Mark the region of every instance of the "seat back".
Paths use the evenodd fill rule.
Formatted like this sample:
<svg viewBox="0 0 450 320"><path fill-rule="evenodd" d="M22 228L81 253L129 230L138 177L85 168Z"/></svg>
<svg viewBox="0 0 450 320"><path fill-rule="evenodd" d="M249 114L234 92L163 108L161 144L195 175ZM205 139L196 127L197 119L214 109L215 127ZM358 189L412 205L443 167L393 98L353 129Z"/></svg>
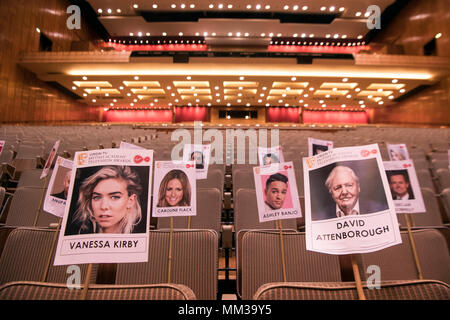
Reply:
<svg viewBox="0 0 450 320"><path fill-rule="evenodd" d="M438 200L432 190L425 188L421 188L421 190L425 206L426 212L424 213L418 213L410 214L413 222L413 226L443 226L442 216L440 212ZM398 214L398 221L402 227L406 227L407 225L404 214Z"/></svg>
<svg viewBox="0 0 450 320"><path fill-rule="evenodd" d="M433 229L412 230L414 242L417 250L418 258L424 279L428 279L439 280L450 284L450 258L449 251L445 237L438 231ZM383 280L403 280L418 279L418 272L414 260L408 233L404 231L401 233L402 243L382 250L362 255L362 263L365 271L369 265L376 265L380 267L381 271L381 276ZM363 273L362 278L366 277Z"/></svg>
<svg viewBox="0 0 450 320"><path fill-rule="evenodd" d="M191 216L190 227L188 225L189 217L186 216L173 218L173 227L177 229L211 229L220 233L221 229L222 196L219 190L215 188L209 189L197 189L197 216ZM157 229L170 228L170 218L158 218Z"/></svg>
<svg viewBox="0 0 450 320"><path fill-rule="evenodd" d="M254 300L358 300L355 282L329 283L307 283L293 282L291 283L270 283L261 286L254 296ZM380 289L369 289L364 283L363 288L364 294L367 300L450 300L450 287L446 284L438 281L426 280L412 280L410 281L383 281L380 286Z"/></svg>
<svg viewBox="0 0 450 320"><path fill-rule="evenodd" d="M241 243L241 257L238 258L242 272L241 276L242 286L242 299L251 299L259 287L266 283L283 281L282 257L280 233L275 231L250 230L243 235ZM337 256L307 251L306 246L305 234L297 232L283 232L283 241L286 275L286 281L323 281L327 282L336 281L341 281L339 261Z"/></svg>
<svg viewBox="0 0 450 320"><path fill-rule="evenodd" d="M2 254L0 258L0 284L15 281L41 281L43 277L56 230L20 227L11 231L4 246ZM67 273L67 266L53 266L53 263L56 246L52 254L51 262L46 279L49 282L66 283L69 276ZM90 279L90 283L95 283L97 266L93 264L93 269ZM87 265L80 265L82 280L83 283L87 270Z"/></svg>
<svg viewBox="0 0 450 320"><path fill-rule="evenodd" d="M102 285L90 284L86 298L88 300L195 300L195 294L187 286L176 284L162 284L140 285ZM35 282L11 282L0 287L0 300L79 300L83 290L70 290L66 284Z"/></svg>
<svg viewBox="0 0 450 320"><path fill-rule="evenodd" d="M212 230L173 230L172 241L171 283L183 284L191 288L197 298L201 300L213 300L217 298L217 279L218 257L218 236L216 232ZM118 264L116 275L116 284L141 284L164 283L168 282L168 265L170 234L170 230L158 230L149 232L149 253L148 262L140 263L130 263Z"/></svg>
<svg viewBox="0 0 450 320"><path fill-rule="evenodd" d="M29 226L33 227L36 220L36 226L47 227L52 223L57 223L59 218L42 210L46 189L35 187L22 187L17 189L12 197L11 205L8 211L5 224L13 226Z"/></svg>

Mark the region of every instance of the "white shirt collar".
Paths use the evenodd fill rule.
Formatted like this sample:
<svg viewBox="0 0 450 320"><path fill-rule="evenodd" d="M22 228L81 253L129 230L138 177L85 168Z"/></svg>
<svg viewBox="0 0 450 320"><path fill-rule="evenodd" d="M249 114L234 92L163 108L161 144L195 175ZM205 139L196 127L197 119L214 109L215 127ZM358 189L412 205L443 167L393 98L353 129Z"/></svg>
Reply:
<svg viewBox="0 0 450 320"><path fill-rule="evenodd" d="M349 215L358 215L360 214L359 199L358 199L355 205L352 209ZM346 216L344 212L340 209L338 205L336 205L336 216L338 217L342 217Z"/></svg>

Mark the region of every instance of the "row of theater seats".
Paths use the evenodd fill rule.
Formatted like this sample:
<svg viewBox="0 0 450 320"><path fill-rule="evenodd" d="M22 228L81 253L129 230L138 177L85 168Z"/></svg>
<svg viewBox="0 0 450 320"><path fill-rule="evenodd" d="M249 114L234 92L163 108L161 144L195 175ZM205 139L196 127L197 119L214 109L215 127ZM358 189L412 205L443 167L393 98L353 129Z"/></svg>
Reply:
<svg viewBox="0 0 450 320"><path fill-rule="evenodd" d="M210 166L207 179L197 182L197 216L190 219L180 217L174 220L174 254L171 284L167 284L168 219L151 219L149 263L95 265L91 275L88 299L134 299L140 297L155 299L220 299L222 291L218 285L218 261L224 251L231 251L236 259L236 295L243 299L288 299L292 298L321 299L357 298L352 277L348 275L348 262L345 258L314 253L305 250L304 219L282 221L283 237L285 242L287 282L282 283L279 231L274 222L259 223L258 219L252 165L240 164L224 165L217 164ZM97 127L64 127L64 131L48 127L36 128L9 127L0 139L16 143L5 146L5 154L13 156L3 166L2 185L6 192L5 200L0 198L2 206L0 237L0 284L4 285L0 291L0 297L27 298L31 292L43 292L42 298L57 297L66 299L79 299L79 293L69 293L64 284L68 278L67 267L50 267L46 279L41 278L47 262L55 232L49 225L58 222L57 218L42 210L42 197L48 185L48 180L39 180L42 165L56 138L61 139L60 155L70 158L74 151L117 146L122 140L155 150L155 160L169 160L172 148L177 142L171 141L171 133L164 130L141 130L124 127L113 128ZM307 148L298 142L308 136L336 141L334 147L378 143L384 159L388 158L383 144L409 141L409 150L416 166L427 212L413 215L413 235L418 248L423 277L434 281L410 281L418 278L407 234L402 232L403 244L375 253L362 255L360 263L362 272L372 263L381 266L383 281L397 280L386 284L386 290L366 291L369 299L398 298L449 298L450 269L448 245L448 230L450 202L449 180L440 171L448 172L448 159L445 168L438 168L437 160L442 167L449 148L448 142L430 143L433 129L399 130L399 128L362 128L349 132L345 130L331 133L280 130L280 144L285 152L285 160L294 162L300 201L304 207L303 174L301 156L307 156ZM224 141L223 149L236 153L245 147ZM40 154L23 151L39 144ZM400 215L399 221L404 230L404 217ZM85 265L80 267L84 276L87 269ZM391 135L396 136L395 142L387 138ZM228 155L224 151L224 162ZM432 295L420 296L425 292ZM11 284L16 281L27 282Z"/></svg>
<svg viewBox="0 0 450 320"><path fill-rule="evenodd" d="M356 298L354 282L347 281L345 273L345 257L316 253L305 250L305 233L294 231L283 231L284 251L284 262L280 248L280 235L278 230L249 230L239 235L237 254L237 292L242 299L272 299L277 296L282 299L295 298L320 298L311 291L320 289L324 294L321 299L339 299L335 293L342 289L347 293L340 298ZM450 299L450 293L450 258L446 241L439 231L432 229L412 231L419 258L423 282L406 280L419 279L407 232L402 232L402 244L377 252L361 255L362 276L364 281L370 274L365 273L370 265L380 266L382 285L387 284L390 290L413 290L416 296L389 296L379 290L368 290L368 296L375 299L416 298ZM79 294L71 293L61 285L66 283L68 278L67 266L59 266L45 265L51 260L52 246L55 236L55 230L23 227L13 228L1 227L0 233L9 233L0 258L0 291L0 298L19 298L21 289L13 289L15 281L20 286L43 286L54 292L60 292L61 296L52 296L60 299L79 299ZM172 232L171 286L181 285L189 289L185 297L182 289L172 298L193 298L203 300L217 300L218 234L212 230L179 229ZM168 280L168 256L170 237L170 230L155 230L149 232L149 261L144 263L102 264L93 266L90 276L90 286L93 290L88 299L108 298L108 294L101 291L104 289L129 291L130 295L118 294L117 299L135 299L133 290L144 291L154 288L162 289ZM414 289L400 289L408 283L416 286L420 284L431 284L439 288L440 296L429 296ZM273 290L291 286L305 289L306 293L292 293L292 288L286 293L268 293L269 287ZM87 265L81 265L82 284L86 279ZM170 295L166 293L158 296L163 299L169 299ZM286 279L284 281L282 267L284 263L286 272ZM30 293L21 293L26 297L31 298Z"/></svg>

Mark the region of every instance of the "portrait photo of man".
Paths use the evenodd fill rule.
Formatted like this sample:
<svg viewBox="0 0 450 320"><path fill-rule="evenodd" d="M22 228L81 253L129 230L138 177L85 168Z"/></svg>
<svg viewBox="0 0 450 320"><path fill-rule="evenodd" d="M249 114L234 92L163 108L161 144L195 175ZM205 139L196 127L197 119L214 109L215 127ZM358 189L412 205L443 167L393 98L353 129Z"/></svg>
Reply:
<svg viewBox="0 0 450 320"><path fill-rule="evenodd" d="M273 153L267 153L263 158L263 163L264 165L268 165L274 163L280 163L280 162L277 156Z"/></svg>
<svg viewBox="0 0 450 320"><path fill-rule="evenodd" d="M268 211L280 209L282 208L288 192L288 178L284 175L280 173L273 174L267 179L264 190L265 200L265 210Z"/></svg>
<svg viewBox="0 0 450 320"><path fill-rule="evenodd" d="M376 163L367 159L367 162L359 161L348 161L348 165L343 162L327 166L318 170L310 176L311 186L311 194L312 220L321 220L373 213L388 209L388 206L380 176L375 176L376 168ZM325 182L320 185L320 179ZM353 168L353 163L357 170Z"/></svg>
<svg viewBox="0 0 450 320"><path fill-rule="evenodd" d="M407 170L396 170L392 171L387 171L388 180L392 195L393 200L411 200L415 199L411 186L409 176Z"/></svg>
<svg viewBox="0 0 450 320"><path fill-rule="evenodd" d="M51 196L61 199L66 200L67 198L68 190L70 185L71 175L71 170L70 170L65 173L63 181L63 190L57 193L51 194Z"/></svg>

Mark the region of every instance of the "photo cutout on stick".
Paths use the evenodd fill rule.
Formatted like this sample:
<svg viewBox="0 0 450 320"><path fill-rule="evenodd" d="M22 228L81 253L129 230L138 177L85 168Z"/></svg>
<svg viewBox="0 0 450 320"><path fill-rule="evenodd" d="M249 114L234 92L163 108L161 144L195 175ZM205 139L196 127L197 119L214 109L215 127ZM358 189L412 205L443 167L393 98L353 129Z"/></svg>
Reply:
<svg viewBox="0 0 450 320"><path fill-rule="evenodd" d="M365 253L376 251L400 243L401 239L395 210L379 149L377 144L371 145L339 148L335 148L324 153L302 159L303 163L305 186L305 222L307 250L331 254L342 254Z"/></svg>
<svg viewBox="0 0 450 320"><path fill-rule="evenodd" d="M386 144L390 161L401 161L410 159L406 144Z"/></svg>
<svg viewBox="0 0 450 320"><path fill-rule="evenodd" d="M56 160L55 165L46 193L43 209L47 212L59 217L61 217L64 215L70 184L71 183L72 167L73 162L71 160L63 158L58 156Z"/></svg>
<svg viewBox="0 0 450 320"><path fill-rule="evenodd" d="M262 166L274 164L279 164L284 162L284 158L283 154L282 149L280 146L279 146L268 148L258 147L258 157L260 165Z"/></svg>
<svg viewBox="0 0 450 320"><path fill-rule="evenodd" d="M415 169L413 161L411 160L397 161L385 161L384 166L390 189L397 213L422 213L426 212L425 206L421 190Z"/></svg>
<svg viewBox="0 0 450 320"><path fill-rule="evenodd" d="M292 162L285 162L275 166L272 164L259 167L254 167L254 175L259 217L260 222L283 219L298 218L302 216L298 195L294 169Z"/></svg>
<svg viewBox="0 0 450 320"><path fill-rule="evenodd" d="M313 156L327 151L331 149L333 149L333 141L321 140L320 139L308 138L308 156Z"/></svg>
<svg viewBox="0 0 450 320"><path fill-rule="evenodd" d="M184 162L156 161L155 168L153 206L152 217L191 216L196 215L196 170L194 161Z"/></svg>
<svg viewBox="0 0 450 320"><path fill-rule="evenodd" d="M183 148L183 162L193 161L195 163L196 175L196 180L206 179L207 177L210 159L211 145L189 144L185 144Z"/></svg>
<svg viewBox="0 0 450 320"><path fill-rule="evenodd" d="M104 263L145 262L148 258L148 237L150 213L151 187L153 156L153 150L117 149L102 149L76 152L73 163L67 200L56 251L54 265L61 265L77 263Z"/></svg>

